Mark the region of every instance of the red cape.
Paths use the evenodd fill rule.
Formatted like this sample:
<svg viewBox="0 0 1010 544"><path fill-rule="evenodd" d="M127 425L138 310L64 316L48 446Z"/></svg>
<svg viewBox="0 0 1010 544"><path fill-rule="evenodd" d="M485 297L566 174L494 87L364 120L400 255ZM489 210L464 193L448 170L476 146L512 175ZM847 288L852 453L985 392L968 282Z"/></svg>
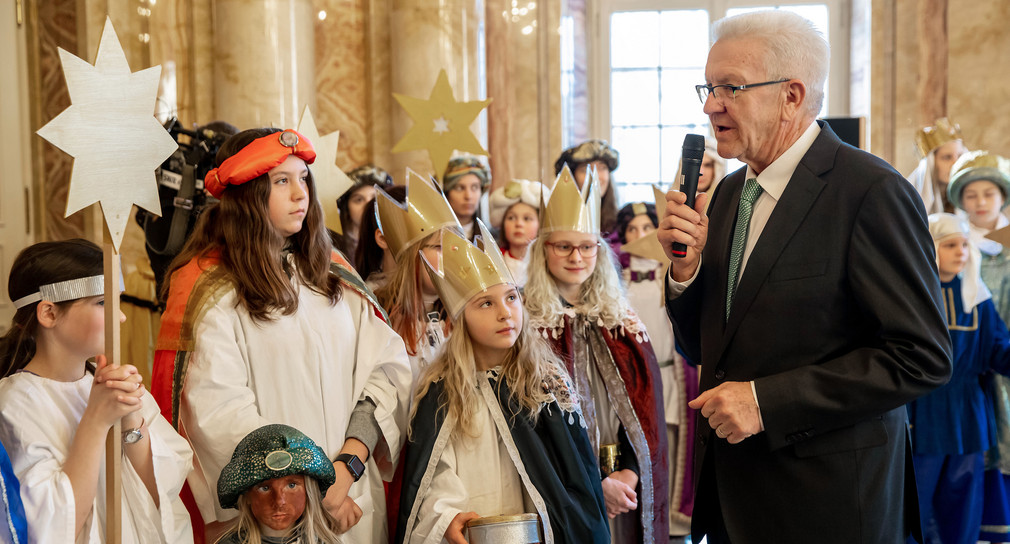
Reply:
<svg viewBox="0 0 1010 544"><path fill-rule="evenodd" d="M652 476L652 512L643 512L643 507L637 510L641 522L635 526L635 534L620 535L618 542L643 542L646 529L650 528L655 542L666 542L669 537L669 487L666 427L661 377L655 354L649 341L635 334L618 329L613 331L600 327L600 331L609 349L620 376L624 382L632 408L640 423L649 452L649 459L639 459L639 465L651 466ZM547 338L554 351L562 357L570 374L573 370L574 337L572 333L571 319L567 314L564 318L564 327L556 339L549 328ZM639 494L649 492L640 483ZM625 430L630 436L631 430L626 426Z"/></svg>

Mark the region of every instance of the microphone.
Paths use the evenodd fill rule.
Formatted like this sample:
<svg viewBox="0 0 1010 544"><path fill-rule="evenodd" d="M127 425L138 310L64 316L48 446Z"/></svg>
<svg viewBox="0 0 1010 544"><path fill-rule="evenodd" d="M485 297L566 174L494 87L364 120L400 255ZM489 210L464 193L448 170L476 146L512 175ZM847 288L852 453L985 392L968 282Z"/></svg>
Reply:
<svg viewBox="0 0 1010 544"><path fill-rule="evenodd" d="M705 140L703 136L694 134L686 134L682 149L682 163L681 170L683 176L680 191L686 194L686 206L694 207L698 184L698 180L705 149ZM673 257L680 258L686 257L687 248L683 243L673 243L672 248Z"/></svg>

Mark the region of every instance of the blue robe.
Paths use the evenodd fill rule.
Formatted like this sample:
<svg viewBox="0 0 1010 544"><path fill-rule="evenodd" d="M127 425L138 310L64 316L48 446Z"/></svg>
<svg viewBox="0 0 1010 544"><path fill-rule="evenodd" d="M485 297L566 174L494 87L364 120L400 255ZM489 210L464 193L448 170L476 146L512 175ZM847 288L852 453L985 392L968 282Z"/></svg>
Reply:
<svg viewBox="0 0 1010 544"><path fill-rule="evenodd" d="M16 543L27 542L27 521L20 494L20 485L14 472L8 455L2 445L0 445L0 481L2 485L0 489L0 495L2 499L5 513L5 522L4 527L0 529L0 542L11 542Z"/></svg>
<svg viewBox="0 0 1010 544"><path fill-rule="evenodd" d="M953 349L953 371L950 382L908 405L912 434L913 452L918 455L937 455L975 453L987 450L995 439L995 426L991 402L985 394L983 386L991 377L993 371L1003 374L1010 373L1010 334L997 313L991 300L985 300L968 313L963 312L960 278L941 284L948 327Z"/></svg>
<svg viewBox="0 0 1010 544"><path fill-rule="evenodd" d="M948 383L908 405L916 476L925 543L964 544L977 542L982 521L983 497L983 453L996 441L996 429L991 398L985 393L994 371L1003 374L1010 372L1010 336L991 299L985 300L967 313L963 310L960 277L955 277L952 281L941 284L946 319L953 350L953 372Z"/></svg>

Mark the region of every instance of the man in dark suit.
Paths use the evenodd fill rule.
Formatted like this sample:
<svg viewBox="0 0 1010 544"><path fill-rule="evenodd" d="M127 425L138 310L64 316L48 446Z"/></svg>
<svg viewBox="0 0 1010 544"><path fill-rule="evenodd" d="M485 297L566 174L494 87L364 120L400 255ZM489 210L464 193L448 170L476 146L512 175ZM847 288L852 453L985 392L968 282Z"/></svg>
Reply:
<svg viewBox="0 0 1010 544"><path fill-rule="evenodd" d="M701 395L690 404L699 411L695 461L697 489L692 532L696 543L706 533L711 544L824 543L901 543L919 524L904 404L946 382L951 370L950 342L944 321L933 248L922 203L907 181L884 161L841 142L826 124L815 121L822 102L829 54L827 43L807 20L785 11L744 14L717 22L705 72L707 84L698 89L715 132L720 156L739 159L748 166L728 176L715 190L707 218L703 212L709 195L699 195L693 210L680 192L670 191L659 237L672 261L666 300L677 338L689 358L701 364ZM669 248L674 241L687 245L687 257L673 259Z"/></svg>

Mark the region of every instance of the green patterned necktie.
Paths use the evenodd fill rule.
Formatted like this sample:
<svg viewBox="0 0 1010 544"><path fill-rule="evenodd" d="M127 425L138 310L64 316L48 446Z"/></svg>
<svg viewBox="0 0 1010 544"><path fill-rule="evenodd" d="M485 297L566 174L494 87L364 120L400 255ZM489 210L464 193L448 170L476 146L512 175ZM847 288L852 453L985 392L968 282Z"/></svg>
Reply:
<svg viewBox="0 0 1010 544"><path fill-rule="evenodd" d="M754 203L762 192L762 188L757 182L756 178L746 179L739 204L730 257L726 301L726 320L728 321L731 306L737 284L741 261L747 241L749 225Z"/></svg>

